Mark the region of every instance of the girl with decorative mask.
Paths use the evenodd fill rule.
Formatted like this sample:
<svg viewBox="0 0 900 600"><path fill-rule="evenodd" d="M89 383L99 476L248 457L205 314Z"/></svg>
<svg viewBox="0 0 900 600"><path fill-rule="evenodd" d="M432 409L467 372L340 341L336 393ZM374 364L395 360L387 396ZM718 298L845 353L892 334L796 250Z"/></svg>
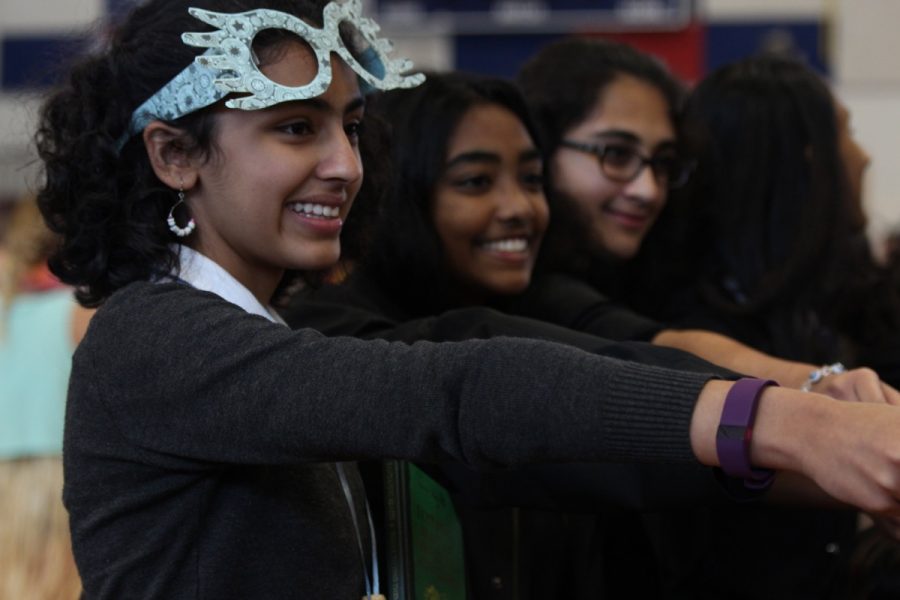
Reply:
<svg viewBox="0 0 900 600"><path fill-rule="evenodd" d="M341 251L340 232L363 183L365 85L384 89L417 84L404 64L390 59L373 23L361 17L361 3L275 0L150 1L142 4L114 31L108 47L82 60L42 110L37 139L46 178L38 197L46 221L64 239L50 266L64 282L77 286L81 303L99 307L73 360L66 419L64 500L69 511L74 551L87 598L357 598L379 594L377 555L362 486L351 460L393 457L427 462L460 461L475 466L602 459L700 461L753 481L764 467L802 470L835 496L889 516L899 514L900 414L891 407L843 404L750 380L740 383L609 359L550 344L524 340L408 345L325 337L310 330L291 332L269 306L289 271L313 272L333 265ZM746 444L716 436L724 409L726 431L754 431ZM837 452L853 443L855 453Z"/></svg>

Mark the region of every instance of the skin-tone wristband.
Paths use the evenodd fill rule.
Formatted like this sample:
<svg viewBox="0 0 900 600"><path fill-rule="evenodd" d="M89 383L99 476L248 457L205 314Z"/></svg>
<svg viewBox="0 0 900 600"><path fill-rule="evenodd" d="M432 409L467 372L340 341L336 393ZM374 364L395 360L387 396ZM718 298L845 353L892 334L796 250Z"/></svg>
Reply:
<svg viewBox="0 0 900 600"><path fill-rule="evenodd" d="M761 490L770 486L774 477L774 470L753 468L750 462L750 446L752 438L752 429L760 396L765 387L779 384L770 380L745 378L737 381L732 387L726 396L716 438L716 449L722 471L728 476L744 479L744 485L750 489Z"/></svg>

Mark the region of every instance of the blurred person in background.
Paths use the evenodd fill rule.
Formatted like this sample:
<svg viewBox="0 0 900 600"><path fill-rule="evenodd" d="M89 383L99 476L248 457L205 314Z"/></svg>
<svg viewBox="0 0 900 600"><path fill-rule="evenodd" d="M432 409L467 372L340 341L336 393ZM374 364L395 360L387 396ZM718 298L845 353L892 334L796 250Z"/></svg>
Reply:
<svg viewBox="0 0 900 600"><path fill-rule="evenodd" d="M62 285L48 271L46 261L55 239L46 228L32 197L19 202L12 213L0 263L0 512L4 521L0 531L0 598L64 600L79 597L81 586L72 557L67 516L61 499L63 482L61 456L65 399L72 354L86 327L92 311L78 306L70 289Z"/></svg>
<svg viewBox="0 0 900 600"><path fill-rule="evenodd" d="M683 326L708 328L782 357L822 364L864 365L875 370L883 381L895 386L900 382L900 296L896 268L877 264L866 233L867 218L863 204L863 180L871 158L854 138L851 114L817 73L799 60L777 56L757 56L726 65L709 74L692 92L686 106L686 122L698 134L699 167L683 203L674 211L686 226L677 245L662 254L684 269L678 301L669 305L670 315ZM854 552L851 527L842 534L836 530L831 542L811 547L820 565L819 574L835 571L826 564L850 565L850 590L879 589L884 560L900 573L900 565L884 547L896 546L873 529ZM742 531L754 531L756 542L797 541L801 521L825 531L828 521L785 517L786 534L773 530L763 537L762 516L750 513L739 531L728 528L734 521L714 520L710 539L721 541ZM805 595L794 589L790 597L835 597L835 585L815 596L811 592L831 577L809 577ZM752 558L716 571L721 583L740 570L765 565ZM721 566L721 554L713 546L706 559ZM744 543L747 557L754 556L753 547ZM644 278L645 285L659 284Z"/></svg>

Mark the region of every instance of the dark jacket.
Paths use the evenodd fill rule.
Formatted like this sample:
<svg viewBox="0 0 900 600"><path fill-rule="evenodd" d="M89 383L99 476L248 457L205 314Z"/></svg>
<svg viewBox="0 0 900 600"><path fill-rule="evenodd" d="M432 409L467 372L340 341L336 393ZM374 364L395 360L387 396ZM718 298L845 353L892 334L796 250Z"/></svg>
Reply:
<svg viewBox="0 0 900 600"><path fill-rule="evenodd" d="M407 344L328 338L309 330L294 332L248 313L216 296L179 284L134 283L114 293L98 311L73 359L64 437L65 503L69 510L74 552L88 599L358 599L364 590L358 545L332 461L390 456L423 462L455 461L483 468L542 461L645 460L694 462L688 433L695 400L710 374L681 372L600 357L565 346L518 339L473 341L462 344ZM351 476L351 486L362 496L357 477Z"/></svg>
<svg viewBox="0 0 900 600"><path fill-rule="evenodd" d="M575 464L532 466L520 469L478 473L456 464L429 471L452 491L464 531L470 594L475 599L587 598L618 597L612 590L620 568L628 561L626 554L646 558L649 548L605 547L610 538L635 540L641 526L635 514L624 510L732 502L706 468L665 465ZM342 285L326 287L309 293L284 313L287 322L296 327L311 327L329 335L346 335L412 342L419 340L448 341L509 336L549 340L600 354L679 369L707 372L730 378L733 374L688 354L643 343L617 343L546 322L502 313L487 307L463 307L430 316L414 318L376 281L360 270ZM630 330L637 336L652 337L660 326L648 319L623 317L615 306L595 305L596 294L591 293L588 313L594 321L603 321L620 332ZM629 581L630 593L652 590L656 581L651 560L643 581ZM572 306L583 307L585 299L567 294ZM553 292L541 290L542 297L553 298ZM606 534L612 529L622 532L622 536Z"/></svg>

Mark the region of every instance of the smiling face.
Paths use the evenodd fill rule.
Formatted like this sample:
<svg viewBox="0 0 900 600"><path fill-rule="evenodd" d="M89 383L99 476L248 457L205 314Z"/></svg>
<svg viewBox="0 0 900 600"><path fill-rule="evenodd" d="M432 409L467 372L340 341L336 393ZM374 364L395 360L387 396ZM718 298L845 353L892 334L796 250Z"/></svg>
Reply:
<svg viewBox="0 0 900 600"><path fill-rule="evenodd" d="M435 187L432 208L432 220L443 247L448 267L465 290L465 296L475 302L489 296L520 293L528 286L541 239L548 223L548 209L543 190L543 169L539 152L522 122L510 111L496 104L474 105L463 117L449 141L443 175Z"/></svg>
<svg viewBox="0 0 900 600"><path fill-rule="evenodd" d="M605 176L595 155L561 145L551 159L553 185L559 196L560 210L571 211L592 254L608 258L629 259L637 253L643 240L665 205L667 194L666 184L648 167L643 168L634 180L626 183L616 182ZM676 136L664 95L654 86L631 76L621 75L611 82L603 91L594 107L585 119L565 132L563 139L584 143L623 147L635 150L646 158L675 153Z"/></svg>
<svg viewBox="0 0 900 600"><path fill-rule="evenodd" d="M212 158L197 168L196 186L185 192L198 227L190 244L224 268L266 303L286 269L309 270L326 268L337 261L340 254L339 233L361 184L363 172L358 147L358 131L363 115L363 100L354 74L342 61L332 61L333 79L326 93L313 99L285 103L254 111L220 108L217 113ZM300 85L314 77L316 62L308 47L299 43L289 43L273 62L260 70L272 80L288 85Z"/></svg>

